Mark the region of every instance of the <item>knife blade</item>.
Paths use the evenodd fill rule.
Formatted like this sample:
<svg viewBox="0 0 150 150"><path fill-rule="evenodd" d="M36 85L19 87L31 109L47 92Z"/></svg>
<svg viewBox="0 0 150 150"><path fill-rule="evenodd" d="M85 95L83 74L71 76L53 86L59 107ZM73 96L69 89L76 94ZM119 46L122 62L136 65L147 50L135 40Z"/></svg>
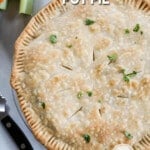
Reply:
<svg viewBox="0 0 150 150"><path fill-rule="evenodd" d="M20 128L11 117L8 113L8 106L6 104L6 99L0 95L0 120L3 125L8 132L11 136L16 144L18 146L19 150L33 150L33 149L30 143L27 138L23 132Z"/></svg>

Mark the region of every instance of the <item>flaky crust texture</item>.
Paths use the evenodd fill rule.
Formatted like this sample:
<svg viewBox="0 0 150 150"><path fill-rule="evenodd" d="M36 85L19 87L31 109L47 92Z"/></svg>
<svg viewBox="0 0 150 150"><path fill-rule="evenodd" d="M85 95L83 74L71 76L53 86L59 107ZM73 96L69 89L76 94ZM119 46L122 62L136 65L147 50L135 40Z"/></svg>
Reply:
<svg viewBox="0 0 150 150"><path fill-rule="evenodd" d="M53 136L45 126L41 123L39 118L35 112L28 106L30 105L27 100L26 102L26 97L20 86L21 83L17 80L19 74L24 71L23 68L23 64L22 62L24 58L24 47L26 47L30 42L31 41L38 36L37 32L44 23L47 18L53 19L51 18L55 17L56 12L60 14L66 12L68 8L64 5L63 5L61 0L54 0L50 3L35 15L30 21L17 40L15 44L15 51L13 69L12 67L11 84L12 86L15 90L16 91L19 102L22 112L23 112L28 124L36 138L48 149L61 150L69 150L74 149L67 144ZM141 10L144 12L149 14L150 10L150 1L148 0L111 0L111 2L123 2L126 6L127 4L132 5L136 8ZM150 147L150 135L148 134L147 134L137 143L132 147L136 150L148 150Z"/></svg>

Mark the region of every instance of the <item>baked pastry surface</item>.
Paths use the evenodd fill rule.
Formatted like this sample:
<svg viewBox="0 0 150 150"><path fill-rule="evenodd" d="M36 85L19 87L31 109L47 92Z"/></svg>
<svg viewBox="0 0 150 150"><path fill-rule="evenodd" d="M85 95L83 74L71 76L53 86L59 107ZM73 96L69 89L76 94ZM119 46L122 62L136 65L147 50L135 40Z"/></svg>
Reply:
<svg viewBox="0 0 150 150"><path fill-rule="evenodd" d="M103 149L111 150L116 144L125 143L130 145L137 149L148 149L150 145L149 139L150 115L150 65L150 31L150 18L149 13L150 5L146 2L141 0L133 1L117 1L113 0L109 6L103 6L96 3L93 5L78 5L74 6L69 3L65 6L61 5L61 1L55 1L49 4L36 15L30 22L18 39L15 46L16 51L15 54L11 80L12 85L17 93L20 104L28 123L37 139L49 149L58 149L105 150ZM145 142L139 143L140 140Z"/></svg>

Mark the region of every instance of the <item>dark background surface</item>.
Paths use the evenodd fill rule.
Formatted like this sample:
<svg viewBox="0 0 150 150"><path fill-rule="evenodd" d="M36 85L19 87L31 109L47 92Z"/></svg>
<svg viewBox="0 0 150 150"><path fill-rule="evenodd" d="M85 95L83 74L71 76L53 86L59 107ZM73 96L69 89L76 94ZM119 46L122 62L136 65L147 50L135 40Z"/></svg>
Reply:
<svg viewBox="0 0 150 150"><path fill-rule="evenodd" d="M19 107L18 102L10 85L10 77L14 51L14 44L17 38L31 18L31 16L30 16L19 14L19 0L9 0L7 9L4 11L0 11L0 94L2 94L7 100L7 104L8 104L10 108L10 112L9 113L14 120L19 125L30 141L35 150L44 150L45 148L35 139L27 125L25 123L21 113L19 110ZM13 141L0 122L0 150L17 150L17 148ZM34 14L43 6L48 2L51 0L35 0L34 6L33 13Z"/></svg>

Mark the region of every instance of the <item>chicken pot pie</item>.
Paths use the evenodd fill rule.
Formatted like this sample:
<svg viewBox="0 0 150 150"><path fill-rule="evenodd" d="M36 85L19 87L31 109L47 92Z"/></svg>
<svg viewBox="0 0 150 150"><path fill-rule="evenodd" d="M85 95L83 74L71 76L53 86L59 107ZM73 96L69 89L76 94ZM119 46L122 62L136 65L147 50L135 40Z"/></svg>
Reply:
<svg viewBox="0 0 150 150"><path fill-rule="evenodd" d="M139 0L112 0L108 6L99 5L95 1L94 5L87 4L72 5L69 1L66 5L62 5L62 0L56 0L49 4L36 15L30 22L16 41L14 63L12 71L11 84L17 93L21 108L29 125L37 139L48 149L63 150L67 149L88 150L111 150L118 144L127 144L138 150L148 150L150 147L150 89L150 31L150 19L149 14L150 6L149 1Z"/></svg>

